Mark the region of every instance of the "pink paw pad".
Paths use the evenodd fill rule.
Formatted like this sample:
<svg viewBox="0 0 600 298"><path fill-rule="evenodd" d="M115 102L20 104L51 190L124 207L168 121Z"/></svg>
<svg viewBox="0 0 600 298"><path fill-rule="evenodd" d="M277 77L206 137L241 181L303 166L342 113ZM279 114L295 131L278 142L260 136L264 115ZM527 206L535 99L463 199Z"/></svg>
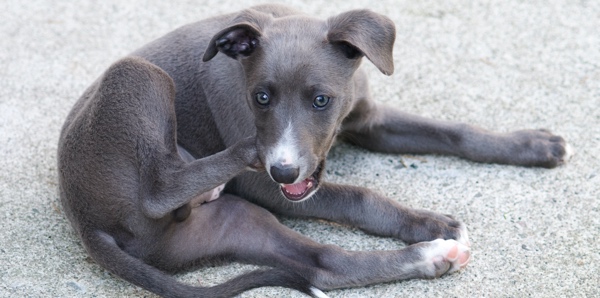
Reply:
<svg viewBox="0 0 600 298"><path fill-rule="evenodd" d="M433 268L434 276L439 277L439 276L457 271L465 267L469 262L471 258L470 248L467 246L455 240L447 240L438 239L428 243L431 244L425 248L423 254L425 258L425 262L429 264L429 269Z"/></svg>

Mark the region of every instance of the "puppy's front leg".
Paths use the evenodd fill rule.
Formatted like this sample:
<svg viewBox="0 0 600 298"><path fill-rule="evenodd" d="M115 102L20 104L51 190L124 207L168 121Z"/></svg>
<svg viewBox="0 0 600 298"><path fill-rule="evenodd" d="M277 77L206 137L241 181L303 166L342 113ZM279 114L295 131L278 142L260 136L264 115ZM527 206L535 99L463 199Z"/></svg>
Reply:
<svg viewBox="0 0 600 298"><path fill-rule="evenodd" d="M160 218L172 211L188 203L193 199L226 183L237 175L248 170L259 171L262 167L258 158L255 145L255 138L251 137L243 140L225 150L209 156L186 163L179 156L163 159L152 165L145 173L149 176L141 181L149 181L153 182L143 202L144 213L151 218Z"/></svg>
<svg viewBox="0 0 600 298"><path fill-rule="evenodd" d="M449 216L429 211L409 208L366 188L322 182L321 186L314 196L305 201L296 203L288 202L282 199L262 200L258 203L276 212L290 216L313 217L357 227L369 233L381 236L397 238L409 244L438 239L453 239L465 245L470 246L466 227L460 222Z"/></svg>
<svg viewBox="0 0 600 298"><path fill-rule="evenodd" d="M521 130L508 133L496 133L466 124L434 120L405 113L390 107L385 107L367 99L363 99L357 106L345 122L343 135L349 141L371 150L388 153L445 154L458 156L479 162L494 163L553 168L566 162L570 155L570 148L562 137L554 135L546 130Z"/></svg>

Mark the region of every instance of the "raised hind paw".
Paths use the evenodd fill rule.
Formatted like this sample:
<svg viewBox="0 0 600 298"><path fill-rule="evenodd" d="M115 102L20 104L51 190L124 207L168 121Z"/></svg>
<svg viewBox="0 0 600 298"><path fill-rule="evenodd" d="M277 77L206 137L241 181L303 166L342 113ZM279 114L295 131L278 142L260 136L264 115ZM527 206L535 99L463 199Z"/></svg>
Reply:
<svg viewBox="0 0 600 298"><path fill-rule="evenodd" d="M421 261L415 264L422 273L424 278L430 278L439 277L443 275L457 271L465 267L469 262L471 258L470 248L467 246L455 240L447 240L437 239L437 240L415 244L422 247L421 253L422 259Z"/></svg>

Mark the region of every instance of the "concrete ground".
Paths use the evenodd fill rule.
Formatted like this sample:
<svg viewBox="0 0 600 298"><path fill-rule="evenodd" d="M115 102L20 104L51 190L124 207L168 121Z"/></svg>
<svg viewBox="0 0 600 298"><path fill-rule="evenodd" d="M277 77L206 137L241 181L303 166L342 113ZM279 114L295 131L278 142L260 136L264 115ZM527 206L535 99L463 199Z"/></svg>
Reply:
<svg viewBox="0 0 600 298"><path fill-rule="evenodd" d="M368 65L374 95L378 100L424 116L471 123L500 132L524 128L547 128L565 137L577 152L568 164L552 170L475 163L451 157L373 154L346 144L331 151L326 178L330 180L369 187L405 204L455 215L470 227L473 262L461 272L433 280L414 280L327 292L334 297L600 297L600 49L600 1L516 1L455 0L447 1L310 1L283 1L322 18L353 8L367 7L392 17L398 29L395 51L396 73L387 78ZM96 1L2 0L0 10L0 297L150 297L154 296L111 275L89 259L62 213L57 194L56 148L61 123L80 94L112 62L144 44L181 25L213 15L260 3L256 1L162 1L154 0L122 1L116 0ZM350 250L382 250L403 247L399 241L366 235L358 230L327 223L283 218L284 223L320 242L336 244ZM253 267L233 264L176 275L187 283L214 285ZM298 293L278 288L262 288L245 293L241 297L301 297Z"/></svg>

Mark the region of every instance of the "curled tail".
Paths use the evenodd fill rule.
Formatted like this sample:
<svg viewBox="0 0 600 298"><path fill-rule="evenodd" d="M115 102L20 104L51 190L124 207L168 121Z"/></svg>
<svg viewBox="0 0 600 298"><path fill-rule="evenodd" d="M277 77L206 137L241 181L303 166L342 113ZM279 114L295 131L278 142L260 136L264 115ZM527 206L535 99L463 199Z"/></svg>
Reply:
<svg viewBox="0 0 600 298"><path fill-rule="evenodd" d="M276 286L294 289L314 297L323 297L323 293L317 289L312 287L306 279L295 273L280 269L264 269L248 272L223 283L212 287L197 287L181 283L169 275L128 254L120 248L111 236L101 231L96 231L89 233L85 233L83 238L89 253L99 264L121 278L154 293L164 297L231 297L254 288L269 286Z"/></svg>

